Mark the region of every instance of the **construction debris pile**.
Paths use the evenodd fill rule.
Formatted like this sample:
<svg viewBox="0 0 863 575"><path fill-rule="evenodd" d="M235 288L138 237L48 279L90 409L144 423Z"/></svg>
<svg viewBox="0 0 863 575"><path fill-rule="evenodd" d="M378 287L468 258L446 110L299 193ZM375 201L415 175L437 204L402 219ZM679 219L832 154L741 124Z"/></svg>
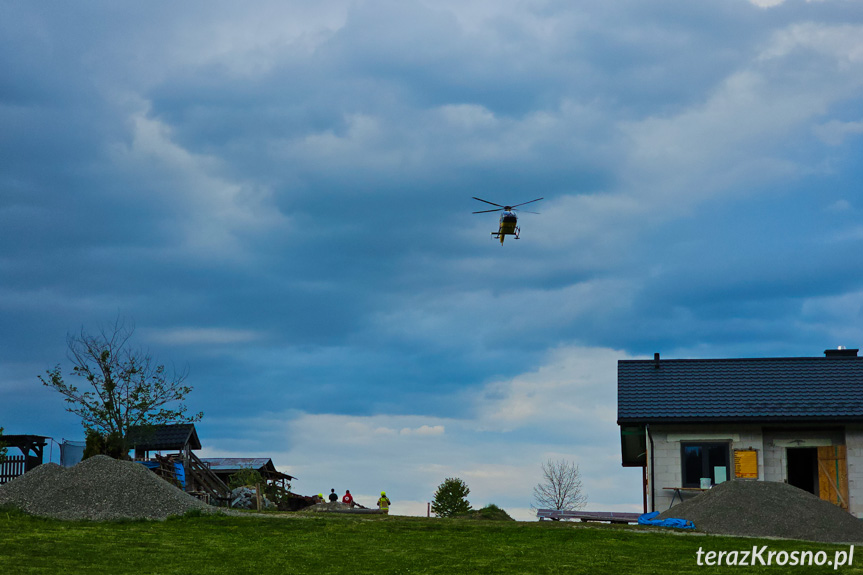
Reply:
<svg viewBox="0 0 863 575"><path fill-rule="evenodd" d="M181 515L196 508L203 511L216 510L160 478L139 463L116 460L106 456L95 456L67 469L53 463L44 464L0 487L0 505L16 507L30 514L68 520L164 519L173 515Z"/></svg>
<svg viewBox="0 0 863 575"><path fill-rule="evenodd" d="M709 533L737 536L775 537L834 543L852 543L863 542L863 522L839 507L799 488L783 483L774 482L734 480L722 483L689 500L675 506L659 515L659 519L678 518L693 521L697 530Z"/></svg>
<svg viewBox="0 0 863 575"><path fill-rule="evenodd" d="M256 489L252 487L244 486L233 489L231 493L231 507L234 508L252 510L258 509L258 505ZM276 505L262 494L261 497L261 509L275 509Z"/></svg>

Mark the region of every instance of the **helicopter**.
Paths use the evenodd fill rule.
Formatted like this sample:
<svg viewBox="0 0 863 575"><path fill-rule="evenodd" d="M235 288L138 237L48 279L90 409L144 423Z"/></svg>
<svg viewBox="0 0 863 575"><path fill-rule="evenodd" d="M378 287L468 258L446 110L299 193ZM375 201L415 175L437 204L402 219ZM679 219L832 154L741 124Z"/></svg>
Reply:
<svg viewBox="0 0 863 575"><path fill-rule="evenodd" d="M474 214L502 211L499 222L499 231L491 233L492 237L499 238L501 245L504 243L505 235L513 235L515 239L519 239L520 229L517 225L516 207L544 199L540 198L519 204L504 206L473 196L473 199L499 207L495 209L472 212ZM538 214L537 212L533 212L526 210L520 210L529 213Z"/></svg>

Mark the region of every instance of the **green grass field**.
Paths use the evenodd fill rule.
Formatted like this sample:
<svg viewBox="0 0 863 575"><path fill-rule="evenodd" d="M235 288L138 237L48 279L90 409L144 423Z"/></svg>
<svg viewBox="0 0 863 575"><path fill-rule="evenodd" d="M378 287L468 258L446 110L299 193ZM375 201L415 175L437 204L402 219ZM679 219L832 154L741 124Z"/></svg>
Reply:
<svg viewBox="0 0 863 575"><path fill-rule="evenodd" d="M824 551L832 562L836 551L847 552L849 547L791 541L763 540L669 533L642 528L544 522L527 523L372 516L335 516L291 514L264 517L188 516L161 522L65 522L35 518L5 510L0 511L0 574L13 575L30 573L87 574L296 574L315 573L384 574L409 573L558 574L801 573L863 573L863 548L851 567L768 566L748 567L734 566L708 567L695 564L698 547L706 551L742 551L766 545L770 551Z"/></svg>

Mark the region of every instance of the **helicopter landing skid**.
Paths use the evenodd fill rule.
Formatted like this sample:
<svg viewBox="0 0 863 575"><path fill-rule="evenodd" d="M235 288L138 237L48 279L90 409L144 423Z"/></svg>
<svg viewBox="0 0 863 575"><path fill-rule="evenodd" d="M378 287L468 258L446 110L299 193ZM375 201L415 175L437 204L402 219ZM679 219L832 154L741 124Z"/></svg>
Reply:
<svg viewBox="0 0 863 575"><path fill-rule="evenodd" d="M495 232L491 232L491 236L495 239L499 239L501 235L513 235L515 240L516 239L520 239L520 229L516 228L514 233L507 233Z"/></svg>

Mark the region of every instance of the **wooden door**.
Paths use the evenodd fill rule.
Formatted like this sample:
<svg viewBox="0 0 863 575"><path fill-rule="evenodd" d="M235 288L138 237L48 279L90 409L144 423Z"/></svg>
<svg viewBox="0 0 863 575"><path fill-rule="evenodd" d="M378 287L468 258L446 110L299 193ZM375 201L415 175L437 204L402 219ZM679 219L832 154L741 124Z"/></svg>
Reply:
<svg viewBox="0 0 863 575"><path fill-rule="evenodd" d="M846 451L846 445L818 447L819 495L821 499L829 501L848 511L848 485Z"/></svg>

